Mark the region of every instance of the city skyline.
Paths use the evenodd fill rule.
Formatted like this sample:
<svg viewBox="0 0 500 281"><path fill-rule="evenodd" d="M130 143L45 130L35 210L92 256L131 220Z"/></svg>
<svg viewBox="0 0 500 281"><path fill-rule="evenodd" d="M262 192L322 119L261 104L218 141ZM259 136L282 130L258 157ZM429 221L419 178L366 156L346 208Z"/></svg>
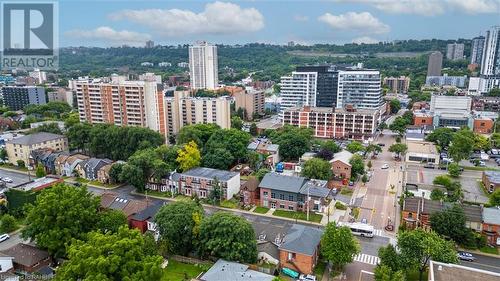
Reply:
<svg viewBox="0 0 500 281"><path fill-rule="evenodd" d="M190 44L198 40L204 40L217 44L242 44L254 42L276 44L284 44L290 40L298 44L330 43L328 44L361 43L413 39L442 39L455 40L461 38L472 38L484 34L486 30L499 23L500 2L496 0L419 0L348 0L316 1L312 2L298 1L287 2L284 10L282 1L189 1L185 2L175 1L66 1L59 1L60 29L60 42L62 47L75 46L95 46L102 47L127 45L136 46L144 46L147 40L153 40L156 44L167 45ZM88 20L88 13L94 15L90 24Z"/></svg>

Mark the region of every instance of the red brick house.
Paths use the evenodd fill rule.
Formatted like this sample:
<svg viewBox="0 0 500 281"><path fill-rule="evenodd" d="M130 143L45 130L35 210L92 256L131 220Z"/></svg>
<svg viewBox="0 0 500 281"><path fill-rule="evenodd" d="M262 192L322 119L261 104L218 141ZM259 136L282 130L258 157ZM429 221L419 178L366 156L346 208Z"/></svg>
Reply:
<svg viewBox="0 0 500 281"><path fill-rule="evenodd" d="M254 205L259 206L260 204L260 197L259 182L257 178L253 177L249 177L247 181L242 181L240 189L241 200L244 205L246 206L250 205Z"/></svg>
<svg viewBox="0 0 500 281"><path fill-rule="evenodd" d="M494 208L483 208L483 217L482 232L486 237L489 244L498 247L500 246L500 207Z"/></svg>
<svg viewBox="0 0 500 281"><path fill-rule="evenodd" d="M351 169L352 167L350 163L349 164L351 157L352 159L353 154L348 151L344 150L335 154L333 159L330 162L332 169L333 179L336 180L350 179L351 177Z"/></svg>
<svg viewBox="0 0 500 281"><path fill-rule="evenodd" d="M134 214L130 216L129 221L129 227L138 229L142 232L140 233L145 233L148 229L148 221L154 219L154 217L159 210L162 206L161 204L153 204L145 209Z"/></svg>
<svg viewBox="0 0 500 281"><path fill-rule="evenodd" d="M42 250L34 246L27 244L19 243L12 247L2 251L2 255L3 254L14 258L13 262L15 272L26 273L33 273L51 264L51 259L47 251Z"/></svg>
<svg viewBox="0 0 500 281"><path fill-rule="evenodd" d="M496 171L483 171L482 178L482 182L485 188L491 193L500 188L500 172Z"/></svg>
<svg viewBox="0 0 500 281"><path fill-rule="evenodd" d="M279 258L281 267L286 267L304 274L308 274L312 273L318 261L320 242L322 234L322 230L318 228L296 224L294 224L285 235L282 242L279 247Z"/></svg>

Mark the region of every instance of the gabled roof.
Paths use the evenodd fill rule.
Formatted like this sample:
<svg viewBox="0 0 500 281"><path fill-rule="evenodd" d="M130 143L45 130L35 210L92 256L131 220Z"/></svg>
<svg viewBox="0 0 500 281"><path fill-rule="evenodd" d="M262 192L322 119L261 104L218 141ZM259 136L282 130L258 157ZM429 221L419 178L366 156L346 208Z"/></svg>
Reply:
<svg viewBox="0 0 500 281"><path fill-rule="evenodd" d="M40 249L34 246L27 244L19 243L12 247L2 251L2 253L6 255L14 258L14 262L22 265L27 267L31 267L40 262L50 257L49 256L48 252Z"/></svg>
<svg viewBox="0 0 500 281"><path fill-rule="evenodd" d="M240 188L242 189L246 188L249 191L254 191L258 189L259 183L258 179L254 177L249 177L247 181L242 181L241 186Z"/></svg>
<svg viewBox="0 0 500 281"><path fill-rule="evenodd" d="M323 231L321 229L303 225L299 224L294 224L288 231L283 240L283 242L279 248L279 249L311 256L314 254L320 242Z"/></svg>
<svg viewBox="0 0 500 281"><path fill-rule="evenodd" d="M301 194L305 195L309 194L311 196L316 197L325 198L329 195L331 191L327 186L327 181L314 179L306 182L302 187L299 192Z"/></svg>
<svg viewBox="0 0 500 281"><path fill-rule="evenodd" d="M133 214L131 218L138 221L145 221L151 218L155 218L154 217L159 210L163 205L158 203L151 205L145 209L134 214Z"/></svg>
<svg viewBox="0 0 500 281"><path fill-rule="evenodd" d="M86 166L92 169L93 169L100 165L104 165L112 163L112 160L108 159L95 158L91 158L85 163L85 167Z"/></svg>
<svg viewBox="0 0 500 281"><path fill-rule="evenodd" d="M41 143L46 141L50 141L55 140L62 138L65 138L65 136L44 132L39 132L41 133L36 133L17 138L16 138L6 142L8 143L24 145L31 145Z"/></svg>
<svg viewBox="0 0 500 281"><path fill-rule="evenodd" d="M239 173L222 170L215 169L202 167L198 167L182 173L183 176L189 176L202 178L211 179L217 178L220 181L227 181L238 175L239 175Z"/></svg>
<svg viewBox="0 0 500 281"><path fill-rule="evenodd" d="M265 188L284 191L295 193L298 193L306 181L305 177L287 176L272 172L265 174L263 179L259 185L260 188Z"/></svg>
<svg viewBox="0 0 500 281"><path fill-rule="evenodd" d="M349 162L353 155L352 153L346 150L344 150L335 154L333 159L328 162L332 163L338 161L340 161L347 165L351 166Z"/></svg>
<svg viewBox="0 0 500 281"><path fill-rule="evenodd" d="M483 211L483 222L489 224L500 225L500 208L497 208L494 207L490 208L484 208Z"/></svg>

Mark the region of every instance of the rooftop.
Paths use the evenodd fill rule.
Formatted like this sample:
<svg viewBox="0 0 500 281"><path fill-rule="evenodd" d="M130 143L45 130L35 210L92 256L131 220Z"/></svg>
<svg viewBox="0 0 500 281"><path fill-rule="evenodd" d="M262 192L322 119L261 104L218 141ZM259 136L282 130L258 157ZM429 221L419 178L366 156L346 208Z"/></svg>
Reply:
<svg viewBox="0 0 500 281"><path fill-rule="evenodd" d="M330 159L330 163L332 163L336 161L340 161L348 165L350 165L350 163L349 162L353 155L352 153L346 150L344 150L340 152L334 154L334 157L331 161Z"/></svg>
<svg viewBox="0 0 500 281"><path fill-rule="evenodd" d="M500 172L498 171L492 171L488 170L483 172L486 177L487 177L490 182L495 184L496 183L500 183Z"/></svg>
<svg viewBox="0 0 500 281"><path fill-rule="evenodd" d="M136 213L132 216L132 219L140 221L144 221L149 219L150 218L154 218L154 217L159 210L163 205L161 204L153 204L141 211Z"/></svg>
<svg viewBox="0 0 500 281"><path fill-rule="evenodd" d="M410 197L405 199L403 207L403 210L408 211L415 213L431 214L452 207L452 204L448 202L443 202L431 200L419 197ZM481 211L481 207L476 205L470 205L464 204L459 206L464 210L464 212L467 221L472 222L482 222L484 213ZM421 203L423 199L423 204ZM500 210L499 213L500 216Z"/></svg>
<svg viewBox="0 0 500 281"><path fill-rule="evenodd" d="M407 141L406 143L408 147L408 153L437 154L437 150L435 146L432 142L420 141Z"/></svg>
<svg viewBox="0 0 500 281"><path fill-rule="evenodd" d="M36 133L13 139L6 142L8 143L24 145L31 145L41 143L46 141L50 141L55 140L62 138L66 137L62 135L52 134L53 133L39 132L41 133Z"/></svg>
<svg viewBox="0 0 500 281"><path fill-rule="evenodd" d="M303 225L299 224L294 224L288 231L284 237L283 242L279 248L288 251L296 253L300 253L305 255L312 256L316 250L320 242L322 233L321 229Z"/></svg>
<svg viewBox="0 0 500 281"><path fill-rule="evenodd" d="M234 262L224 261L226 260L219 259L199 280L206 281L272 281L274 278L274 276L248 269L249 267L246 265Z"/></svg>
<svg viewBox="0 0 500 281"><path fill-rule="evenodd" d="M2 251L2 253L6 255L14 258L14 262L22 265L27 267L31 267L44 260L50 257L49 256L48 252L40 249L34 246L27 244L19 243L12 247Z"/></svg>
<svg viewBox="0 0 500 281"><path fill-rule="evenodd" d="M209 168L201 167L197 167L183 173L181 174L184 176L200 177L201 178L212 179L216 178L221 181L227 181L233 178L234 177L239 175L239 173L237 172L232 172L228 171Z"/></svg>
<svg viewBox="0 0 500 281"><path fill-rule="evenodd" d="M500 208L496 207L498 208L491 207L493 208L484 208L483 211L483 222L486 223L491 224L500 225Z"/></svg>
<svg viewBox="0 0 500 281"><path fill-rule="evenodd" d="M299 192L301 194L307 195L308 194L311 196L316 197L325 198L329 195L331 191L327 186L327 181L323 180L319 180L314 179L307 181L302 187Z"/></svg>
<svg viewBox="0 0 500 281"><path fill-rule="evenodd" d="M266 174L259 185L260 188L266 188L285 191L294 193L298 193L306 181L305 177L289 176L283 175L276 173L271 172Z"/></svg>
<svg viewBox="0 0 500 281"><path fill-rule="evenodd" d="M16 186L14 188L23 190L24 191L32 191L30 190L37 191L53 185L56 183L62 182L63 180L58 178L52 177L41 177L43 178L38 178L33 180L33 181Z"/></svg>
<svg viewBox="0 0 500 281"><path fill-rule="evenodd" d="M500 277L499 273L473 268L455 264L449 264L437 262L431 260L429 267L429 281L445 281L468 280L495 281L499 281Z"/></svg>

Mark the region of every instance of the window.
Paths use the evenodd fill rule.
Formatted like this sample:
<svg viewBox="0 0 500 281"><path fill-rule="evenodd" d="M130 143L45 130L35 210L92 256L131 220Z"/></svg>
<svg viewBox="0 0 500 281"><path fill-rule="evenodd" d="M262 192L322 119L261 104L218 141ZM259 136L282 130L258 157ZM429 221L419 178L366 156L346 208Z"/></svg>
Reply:
<svg viewBox="0 0 500 281"><path fill-rule="evenodd" d="M264 190L263 195L266 199L268 196L268 192L266 191L265 192Z"/></svg>
<svg viewBox="0 0 500 281"><path fill-rule="evenodd" d="M288 261L294 261L296 257L295 253L293 253L289 252L288 255Z"/></svg>
<svg viewBox="0 0 500 281"><path fill-rule="evenodd" d="M285 200L285 195L284 194L280 194L279 198L280 196L280 200Z"/></svg>
<svg viewBox="0 0 500 281"><path fill-rule="evenodd" d="M288 197L288 201L294 201L294 199L293 195L289 195Z"/></svg>
<svg viewBox="0 0 500 281"><path fill-rule="evenodd" d="M285 205L284 204L280 204L280 209L285 209Z"/></svg>
<svg viewBox="0 0 500 281"><path fill-rule="evenodd" d="M293 211L294 209L295 208L291 205L289 205L288 207L288 211L289 210Z"/></svg>
<svg viewBox="0 0 500 281"><path fill-rule="evenodd" d="M276 197L274 192L271 193L271 198L275 199Z"/></svg>
<svg viewBox="0 0 500 281"><path fill-rule="evenodd" d="M408 214L408 218L411 218L409 219L413 218L413 214L411 212L409 213Z"/></svg>

